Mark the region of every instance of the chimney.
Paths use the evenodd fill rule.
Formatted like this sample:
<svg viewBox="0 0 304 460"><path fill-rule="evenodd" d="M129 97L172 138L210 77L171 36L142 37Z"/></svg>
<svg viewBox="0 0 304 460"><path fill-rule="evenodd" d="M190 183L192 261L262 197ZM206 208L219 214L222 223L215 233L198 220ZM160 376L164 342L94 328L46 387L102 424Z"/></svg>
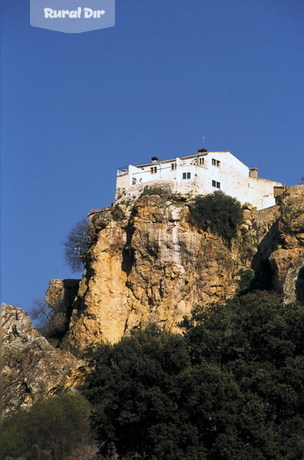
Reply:
<svg viewBox="0 0 304 460"><path fill-rule="evenodd" d="M249 172L249 176L254 178L258 178L258 168L250 168Z"/></svg>
<svg viewBox="0 0 304 460"><path fill-rule="evenodd" d="M158 157L155 156L151 157L152 164L153 163L159 162L158 161Z"/></svg>

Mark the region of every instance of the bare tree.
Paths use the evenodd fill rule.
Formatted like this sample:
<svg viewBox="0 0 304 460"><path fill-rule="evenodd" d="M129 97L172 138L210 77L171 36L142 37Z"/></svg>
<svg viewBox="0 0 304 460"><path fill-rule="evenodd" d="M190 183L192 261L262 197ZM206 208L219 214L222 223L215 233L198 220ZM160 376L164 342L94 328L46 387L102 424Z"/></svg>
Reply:
<svg viewBox="0 0 304 460"><path fill-rule="evenodd" d="M86 219L82 219L81 221L77 222L71 231L67 235L66 239L63 244L65 248L65 259L67 263L71 268L73 272L78 272L82 270L84 265L85 259L85 255L89 247L90 242L89 239L89 225Z"/></svg>
<svg viewBox="0 0 304 460"><path fill-rule="evenodd" d="M54 339L58 341L63 337L66 331L66 311L62 307L64 306L61 301L56 304L51 305L43 298L34 300L34 306L29 310L29 314L35 326L42 335L48 339Z"/></svg>
<svg viewBox="0 0 304 460"><path fill-rule="evenodd" d="M43 297L42 299L38 299L34 300L34 306L29 310L29 314L36 327L43 336L48 336L50 331L50 324L53 312L52 308L49 305Z"/></svg>

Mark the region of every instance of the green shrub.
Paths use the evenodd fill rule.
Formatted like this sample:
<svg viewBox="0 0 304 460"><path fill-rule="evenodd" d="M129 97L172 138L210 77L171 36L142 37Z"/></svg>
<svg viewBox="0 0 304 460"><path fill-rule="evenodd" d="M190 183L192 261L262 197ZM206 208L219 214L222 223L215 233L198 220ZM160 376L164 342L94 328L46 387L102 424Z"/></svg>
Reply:
<svg viewBox="0 0 304 460"><path fill-rule="evenodd" d="M30 460L62 460L66 455L70 454L75 447L89 440L90 436L89 420L90 412L90 405L84 397L79 395L62 395L57 397L39 401L33 405L30 409L20 411L5 419L0 439L1 448L0 459L3 460L10 457L15 458L21 457Z"/></svg>
<svg viewBox="0 0 304 460"><path fill-rule="evenodd" d="M168 195L168 191L165 189L161 187L150 187L146 186L143 191L141 195L142 198L142 196L151 195L158 195L162 197L167 197Z"/></svg>
<svg viewBox="0 0 304 460"><path fill-rule="evenodd" d="M237 274L239 278L237 282L238 284L238 288L237 293L241 295L250 292L250 288L255 275L254 271L251 269L240 269L238 273Z"/></svg>
<svg viewBox="0 0 304 460"><path fill-rule="evenodd" d="M114 221L121 221L125 219L125 215L120 206L116 205L112 210L111 213Z"/></svg>
<svg viewBox="0 0 304 460"><path fill-rule="evenodd" d="M94 228L95 232L98 232L104 229L112 220L112 214L110 210L108 209L104 209L95 213L93 216L91 221Z"/></svg>
<svg viewBox="0 0 304 460"><path fill-rule="evenodd" d="M231 239L236 236L237 228L242 219L242 210L241 205L235 198L225 195L222 191L218 191L205 196L197 196L194 203L190 208L190 215L189 219L192 224L203 230L208 231L222 237L225 241L230 243Z"/></svg>

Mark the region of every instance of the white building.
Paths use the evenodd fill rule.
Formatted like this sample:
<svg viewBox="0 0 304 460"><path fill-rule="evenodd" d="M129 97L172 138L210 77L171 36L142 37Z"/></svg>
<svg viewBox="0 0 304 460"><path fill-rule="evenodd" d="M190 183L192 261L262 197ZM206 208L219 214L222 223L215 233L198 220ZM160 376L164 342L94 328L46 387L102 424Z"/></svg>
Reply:
<svg viewBox="0 0 304 460"><path fill-rule="evenodd" d="M163 186L171 189L173 193L200 195L208 194L218 190L239 200L243 204L247 201L259 209L267 208L274 205L276 196L282 192L284 186L279 182L258 178L258 168L249 168L229 152L211 152L201 149L197 154L160 161L153 156L150 163L134 166L130 165L117 171L116 194L116 200L135 198L139 195L145 186Z"/></svg>

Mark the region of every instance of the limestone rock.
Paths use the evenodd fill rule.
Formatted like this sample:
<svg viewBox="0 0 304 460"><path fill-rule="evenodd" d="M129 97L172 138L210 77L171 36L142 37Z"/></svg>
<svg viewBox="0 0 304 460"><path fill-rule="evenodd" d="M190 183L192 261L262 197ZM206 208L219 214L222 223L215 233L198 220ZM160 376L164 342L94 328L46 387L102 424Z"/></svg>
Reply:
<svg viewBox="0 0 304 460"><path fill-rule="evenodd" d="M83 378L83 363L67 352L53 348L43 336L35 329L26 313L21 308L3 304L2 311L3 355L3 400L5 413L9 413L18 408L23 408L29 406L39 398L56 394L66 388L73 387L81 383Z"/></svg>
<svg viewBox="0 0 304 460"><path fill-rule="evenodd" d="M68 333L63 342L63 347L77 352L88 345L102 341L114 343L135 328L141 328L152 322L170 331L178 331L180 321L198 305L203 307L214 302L223 301L234 295L238 286L238 274L240 270L252 269L255 273L255 278L262 288L274 288L283 294L286 303L297 300L304 303L304 242L304 185L290 187L279 197L277 206L258 211L250 204L243 205L243 221L236 238L229 249L219 237L197 229L189 224L189 197L170 194L166 189L163 194L146 195L126 203L119 201L119 213L116 204L110 208L95 211L91 213L92 232L96 234L96 241L91 248L87 270L80 284L78 298L74 306Z"/></svg>
<svg viewBox="0 0 304 460"><path fill-rule="evenodd" d="M116 342L132 329L144 327L151 322L156 323L170 331L177 331L179 322L198 304L204 305L231 297L236 289L235 277L239 268L233 254L219 237L193 228L188 222L189 207L183 202L156 195L142 197L130 206L123 209L124 220L119 221L110 221L107 226L98 232L96 244L91 248L89 273L81 281L79 292L79 301L73 312L68 334L63 344L73 350L81 349L93 342Z"/></svg>
<svg viewBox="0 0 304 460"><path fill-rule="evenodd" d="M51 307L52 311L48 326L50 330L56 331L56 336L60 337L64 336L68 329L73 306L78 292L80 280L76 279L54 279L50 281L46 294L46 302Z"/></svg>
<svg viewBox="0 0 304 460"><path fill-rule="evenodd" d="M287 304L298 300L304 304L304 212L304 184L287 188L287 192L280 197L280 201L281 215L278 221L277 232L277 246L270 256L270 260L274 275L274 285L277 290L283 293L285 303Z"/></svg>

